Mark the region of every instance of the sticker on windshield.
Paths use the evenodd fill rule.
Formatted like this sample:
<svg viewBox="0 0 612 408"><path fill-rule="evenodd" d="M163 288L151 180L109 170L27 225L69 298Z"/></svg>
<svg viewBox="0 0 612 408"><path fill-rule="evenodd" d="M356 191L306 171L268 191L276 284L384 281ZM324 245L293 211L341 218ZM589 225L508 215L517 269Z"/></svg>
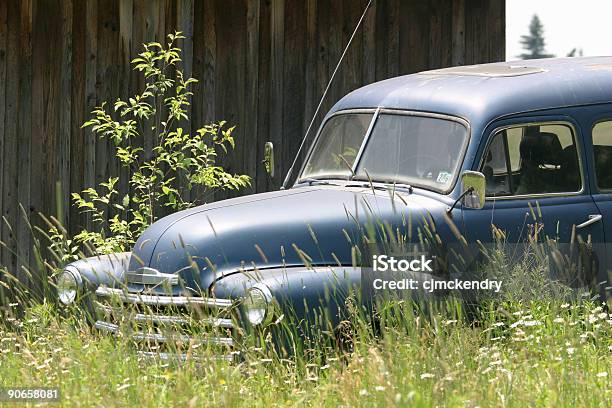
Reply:
<svg viewBox="0 0 612 408"><path fill-rule="evenodd" d="M438 176L437 177L436 182L444 184L451 180L451 173L442 171L444 172L439 172Z"/></svg>

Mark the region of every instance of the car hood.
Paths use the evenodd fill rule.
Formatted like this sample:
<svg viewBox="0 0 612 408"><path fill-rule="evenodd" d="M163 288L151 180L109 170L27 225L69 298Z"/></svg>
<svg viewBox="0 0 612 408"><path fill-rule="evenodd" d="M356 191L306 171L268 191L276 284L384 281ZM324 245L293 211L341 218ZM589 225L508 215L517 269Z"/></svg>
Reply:
<svg viewBox="0 0 612 408"><path fill-rule="evenodd" d="M217 278L240 271L302 265L306 262L315 265L352 265L352 247L360 242L364 226L382 221L392 226L408 225L407 220L423 219L433 207L444 207L441 202L416 194L398 196L397 191L393 197L387 191L374 191L368 188L348 188L333 186L312 186L258 194L213 203L176 213L159 220L144 232L133 248L129 271L135 271L144 266L165 273L179 274L184 285L195 290L207 289Z"/></svg>

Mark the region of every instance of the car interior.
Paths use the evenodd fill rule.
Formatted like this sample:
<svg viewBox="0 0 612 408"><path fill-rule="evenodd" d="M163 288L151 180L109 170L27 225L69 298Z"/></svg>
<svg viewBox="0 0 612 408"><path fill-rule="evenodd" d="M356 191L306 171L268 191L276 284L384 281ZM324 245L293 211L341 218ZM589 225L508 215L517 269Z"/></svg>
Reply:
<svg viewBox="0 0 612 408"><path fill-rule="evenodd" d="M568 127L559 125L549 126L536 126L526 126L498 132L490 145L482 171L485 176L487 196L505 196L571 192L580 191L581 182L578 157L575 143Z"/></svg>

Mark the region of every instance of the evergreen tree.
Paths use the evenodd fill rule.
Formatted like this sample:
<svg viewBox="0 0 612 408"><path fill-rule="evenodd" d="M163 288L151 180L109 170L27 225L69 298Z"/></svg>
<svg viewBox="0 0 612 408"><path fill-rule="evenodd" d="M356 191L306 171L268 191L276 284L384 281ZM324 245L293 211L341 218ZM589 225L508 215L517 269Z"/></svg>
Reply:
<svg viewBox="0 0 612 408"><path fill-rule="evenodd" d="M520 42L526 52L519 55L520 59L527 59L546 58L555 57L551 54L546 54L545 47L545 42L543 34L543 26L538 16L534 14L529 26L529 35L522 35Z"/></svg>

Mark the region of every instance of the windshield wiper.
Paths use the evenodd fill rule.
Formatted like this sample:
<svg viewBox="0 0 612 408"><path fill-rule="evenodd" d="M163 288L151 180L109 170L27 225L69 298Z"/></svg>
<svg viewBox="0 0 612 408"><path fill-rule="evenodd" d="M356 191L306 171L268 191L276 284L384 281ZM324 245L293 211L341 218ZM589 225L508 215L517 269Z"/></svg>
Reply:
<svg viewBox="0 0 612 408"><path fill-rule="evenodd" d="M365 183L355 184L347 184L346 187L363 187L372 188L380 190L387 190L392 189L392 191L397 190L404 190L409 193L413 193L413 188L410 184L376 180L372 179L372 180L362 176L354 177L353 178L354 181L362 181ZM381 183L383 185L377 184L374 183Z"/></svg>
<svg viewBox="0 0 612 408"><path fill-rule="evenodd" d="M303 178L298 181L298 183L308 183L309 186L316 185L314 184L321 185L333 185L337 186L337 184L335 184L323 179L311 178Z"/></svg>
<svg viewBox="0 0 612 408"><path fill-rule="evenodd" d="M414 192L413 191L413 189L412 185L404 183L386 183L385 186L393 189L394 190L398 189L405 190L410 193Z"/></svg>

